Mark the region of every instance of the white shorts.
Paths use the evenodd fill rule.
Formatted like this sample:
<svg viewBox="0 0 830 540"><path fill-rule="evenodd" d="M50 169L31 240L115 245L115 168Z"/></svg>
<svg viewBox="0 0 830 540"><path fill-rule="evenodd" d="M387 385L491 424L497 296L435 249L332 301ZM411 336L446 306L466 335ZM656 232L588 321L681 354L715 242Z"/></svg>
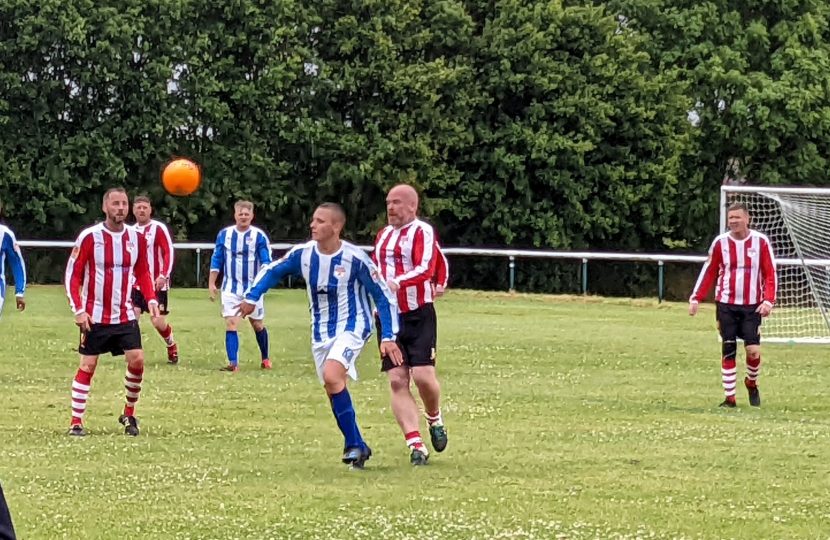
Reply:
<svg viewBox="0 0 830 540"><path fill-rule="evenodd" d="M221 295L222 309L222 317L232 317L237 316L238 310L238 306L243 302L244 298L242 295L222 291ZM264 300L264 296L259 298L254 311L248 318L255 320L261 320L265 317Z"/></svg>
<svg viewBox="0 0 830 540"><path fill-rule="evenodd" d="M339 362L346 368L348 374L353 380L357 380L356 360L360 353L366 342L359 335L352 332L344 332L330 339L317 343L312 343L312 353L315 361L318 377L321 383L324 383L323 375L324 365L327 360L331 360Z"/></svg>

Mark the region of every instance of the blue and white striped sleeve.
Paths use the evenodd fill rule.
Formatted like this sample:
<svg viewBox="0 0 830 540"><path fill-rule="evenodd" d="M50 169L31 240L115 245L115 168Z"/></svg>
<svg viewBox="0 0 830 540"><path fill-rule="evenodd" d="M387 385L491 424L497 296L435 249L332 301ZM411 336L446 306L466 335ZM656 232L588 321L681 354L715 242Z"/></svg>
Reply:
<svg viewBox="0 0 830 540"><path fill-rule="evenodd" d="M358 279L373 298L381 323L382 341L394 341L399 331L399 320L397 300L395 295L381 277L378 270L369 257L364 255L354 261L360 266L358 273Z"/></svg>
<svg viewBox="0 0 830 540"><path fill-rule="evenodd" d="M254 304L270 289L274 287L285 275L295 275L299 276L301 271L301 266L302 248L296 247L282 258L267 265L263 266L257 274L252 284L244 294L244 300L249 303Z"/></svg>
<svg viewBox="0 0 830 540"><path fill-rule="evenodd" d="M272 263L271 250L269 240L267 236L263 231L257 237L257 253L259 260L259 264L262 266Z"/></svg>
<svg viewBox="0 0 830 540"><path fill-rule="evenodd" d="M225 253L224 245L225 241L226 229L222 229L217 236L216 244L211 259L211 265L210 267L211 271L221 271L224 269Z"/></svg>
<svg viewBox="0 0 830 540"><path fill-rule="evenodd" d="M16 239L12 231L7 230L3 240L2 250L6 253L11 267L15 282L16 296L21 297L24 295L26 283L26 276L25 263L20 249L16 242Z"/></svg>

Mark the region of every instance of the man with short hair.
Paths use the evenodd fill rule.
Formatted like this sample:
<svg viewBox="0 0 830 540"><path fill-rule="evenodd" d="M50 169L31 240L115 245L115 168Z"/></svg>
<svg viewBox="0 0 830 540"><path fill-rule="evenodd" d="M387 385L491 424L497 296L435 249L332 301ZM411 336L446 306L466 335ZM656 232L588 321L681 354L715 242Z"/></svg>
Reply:
<svg viewBox="0 0 830 540"><path fill-rule="evenodd" d="M398 323L394 296L384 282L369 257L358 247L339 238L345 223L345 214L339 205L325 202L315 210L311 224L312 240L294 248L282 258L264 267L256 277L252 288L245 293L244 300L239 309L243 317L255 312L265 293L287 275L302 276L306 283L310 306L312 329L312 351L319 380L325 387L336 422L345 439L343 462L362 469L372 453L358 429L355 412L347 386L348 377L357 379L356 360L372 332L370 295L374 301L383 325L380 337L380 351L394 363L402 363L401 353L395 342Z"/></svg>
<svg viewBox="0 0 830 540"><path fill-rule="evenodd" d="M72 384L72 415L69 435L85 436L83 421L92 380L100 355L110 353L114 356L126 355L127 369L125 379L126 403L119 421L125 428L125 434L132 436L139 436L138 421L134 413L141 389L144 369L144 357L141 341L141 335L130 295L134 281L139 284L147 301L150 317L159 317L159 309L147 261L147 249L144 237L133 228L124 226L129 210L129 201L124 188L111 188L103 196L103 210L106 216L105 221L82 231L75 243L66 267L65 284L69 304L81 333L79 350L81 363Z"/></svg>
<svg viewBox="0 0 830 540"><path fill-rule="evenodd" d="M736 408L737 350L737 339L742 339L745 345L747 372L745 382L751 406L760 406L761 400L757 383L761 360L760 344L762 320L770 314L775 301L777 289L777 272L771 242L767 236L749 228L750 216L746 206L739 202L729 205L727 212L729 231L717 236L710 247L708 260L704 265L690 298L689 312L692 317L697 314L700 302L706 297L713 284L717 281L715 297L717 322L722 341L722 380L726 398L719 406L729 408Z"/></svg>
<svg viewBox="0 0 830 540"><path fill-rule="evenodd" d="M169 364L177 364L179 359L177 345L173 337L172 327L166 322L166 316L169 312L169 301L168 294L174 261L174 251L173 244L167 225L158 220L152 218L153 209L149 199L145 195L134 198L133 207L133 213L136 218L135 228L145 239L147 247L147 259L155 289L155 294L159 304L160 316L151 320L153 326L166 344ZM132 297L137 319L140 319L141 314L149 312L147 301L137 282L132 290Z"/></svg>
<svg viewBox="0 0 830 540"><path fill-rule="evenodd" d="M222 371L236 372L239 368L238 363L239 340L238 333L239 318L236 308L241 302L245 291L249 288L260 269L271 262L271 252L269 240L265 232L251 223L254 217L254 205L248 201L239 201L234 206L235 225L227 227L219 232L211 262L209 281L210 300L214 301L217 288L216 283L220 270L223 274L221 289L222 314L226 322L226 350L229 363ZM265 316L264 302L260 301L249 317L261 354L261 369L270 369L268 333L263 321Z"/></svg>
<svg viewBox="0 0 830 540"><path fill-rule="evenodd" d="M435 369L437 341L437 318L433 303L435 291L442 290L446 283L433 284L438 259L443 256L436 247L435 236L432 226L417 217L418 194L410 185L397 185L386 195L388 226L378 233L373 254L373 258L390 289L396 294L401 327L397 340L405 361L399 365L382 355L382 371L388 373L391 392L391 407L410 451L410 463L414 465L427 465L429 452L420 435L418 406L410 389L410 381L413 379L423 401L433 447L439 453L446 448L448 440L440 408L441 392Z"/></svg>

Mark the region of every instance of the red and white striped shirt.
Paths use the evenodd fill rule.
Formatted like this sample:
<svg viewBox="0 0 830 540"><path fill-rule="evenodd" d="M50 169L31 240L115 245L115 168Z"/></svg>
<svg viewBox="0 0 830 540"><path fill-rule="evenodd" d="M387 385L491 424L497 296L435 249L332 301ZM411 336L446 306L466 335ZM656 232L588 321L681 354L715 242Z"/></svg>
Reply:
<svg viewBox="0 0 830 540"><path fill-rule="evenodd" d="M750 230L750 234L743 240L735 240L729 232L719 235L713 242L709 251L709 257L700 274L690 299L691 302L701 302L706 296L716 280L715 302L738 305L755 305L763 302L774 305L777 291L777 278L775 261L771 244L767 236L757 231Z"/></svg>
<svg viewBox="0 0 830 540"><path fill-rule="evenodd" d="M139 233L144 236L147 246L147 259L151 276L154 282L158 277L164 277L167 281L161 290L169 290L169 280L173 269L174 257L174 252L173 243L167 226L158 220L150 220L149 223L143 226L136 224L134 226ZM140 289L137 284L136 288Z"/></svg>
<svg viewBox="0 0 830 540"><path fill-rule="evenodd" d="M148 302L156 302L153 284L147 263L145 238L130 226L118 233L110 231L102 223L83 230L77 239L66 268L65 279L66 292L72 312L76 315L85 312L90 316L92 324L114 325L136 320L130 294L135 282L139 284Z"/></svg>
<svg viewBox="0 0 830 540"><path fill-rule="evenodd" d="M399 229L389 226L380 231L377 237L372 258L386 281L395 281L400 287L397 294L399 312L405 313L419 308L434 301L432 283L436 265L436 254L433 227L427 223L417 219Z"/></svg>

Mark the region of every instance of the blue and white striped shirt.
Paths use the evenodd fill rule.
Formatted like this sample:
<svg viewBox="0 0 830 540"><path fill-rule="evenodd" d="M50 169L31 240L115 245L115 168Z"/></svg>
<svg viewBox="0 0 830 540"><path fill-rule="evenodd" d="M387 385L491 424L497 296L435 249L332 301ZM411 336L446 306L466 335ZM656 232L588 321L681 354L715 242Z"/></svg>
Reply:
<svg viewBox="0 0 830 540"><path fill-rule="evenodd" d="M0 298L5 298L6 281L5 278L5 260L7 256L11 267L15 283L16 295L20 296L24 295L26 283L26 273L24 260L14 234L8 227L0 224Z"/></svg>
<svg viewBox="0 0 830 540"><path fill-rule="evenodd" d="M345 332L354 332L365 340L372 334L372 309L369 296L374 300L381 322L383 340L394 340L399 330L397 303L395 296L385 283L368 255L353 244L343 241L340 250L331 255L321 254L315 240L295 247L282 258L264 267L256 277L253 287L246 292L245 301L256 302L269 289L273 287L286 275L302 276L305 280L310 303L312 335L313 342L319 343Z"/></svg>
<svg viewBox="0 0 830 540"><path fill-rule="evenodd" d="M221 291L241 295L252 285L254 279L261 268L271 262L271 252L268 238L265 232L256 227L252 226L245 232L238 231L235 226L230 226L219 232L211 262L211 271L223 271L223 277Z"/></svg>

